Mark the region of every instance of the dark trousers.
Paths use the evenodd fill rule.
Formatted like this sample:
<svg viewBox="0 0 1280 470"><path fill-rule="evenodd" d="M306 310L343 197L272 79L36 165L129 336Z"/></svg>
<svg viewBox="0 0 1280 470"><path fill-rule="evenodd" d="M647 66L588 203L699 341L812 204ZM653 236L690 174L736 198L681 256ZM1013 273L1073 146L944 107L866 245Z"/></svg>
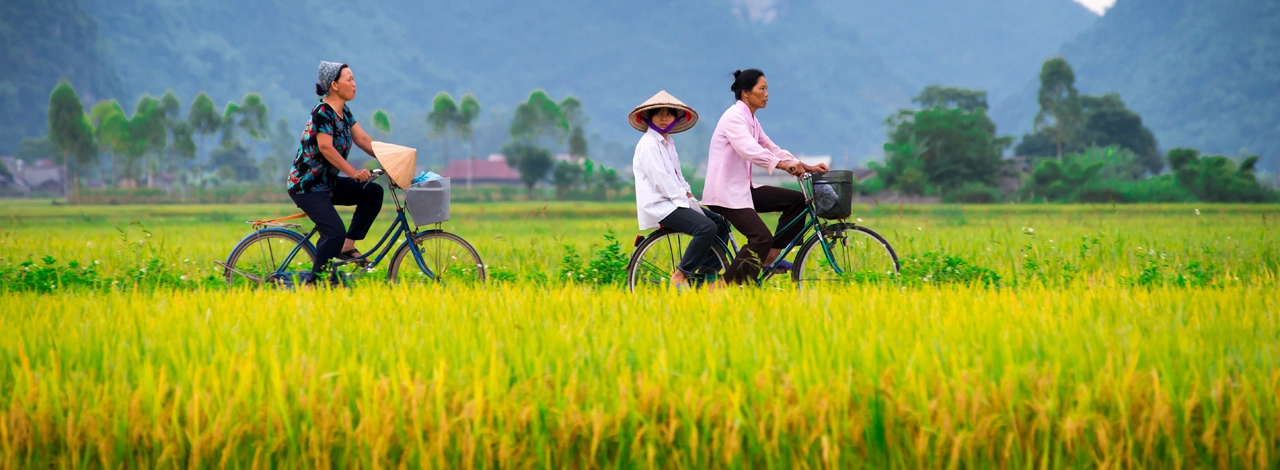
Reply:
<svg viewBox="0 0 1280 470"><path fill-rule="evenodd" d="M383 201L383 188L375 183L360 183L351 178L340 177L331 192L313 192L302 194L289 194L297 206L304 211L315 224L320 236L316 246L316 261L312 272L321 273L329 262L340 253L346 239L363 240L380 211ZM349 230L345 229L335 205L356 206Z"/></svg>
<svg viewBox="0 0 1280 470"><path fill-rule="evenodd" d="M782 249L803 229L803 221L799 221L785 232L773 235L758 214L773 212L782 212L777 228L780 229L803 215L805 200L803 193L793 190L768 186L751 189L754 209L732 209L715 206L708 206L711 210L721 215L727 220L740 232L747 237L747 243L738 253L725 274L726 281L740 284L754 281L758 276L771 248Z"/></svg>
<svg viewBox="0 0 1280 470"><path fill-rule="evenodd" d="M729 235L729 226L721 216L700 207L696 209L688 208L678 208L660 221L662 227L669 228L690 235L692 239L686 249L677 268L687 276L691 276L697 273L714 273L721 270L713 246L716 239L726 243Z"/></svg>

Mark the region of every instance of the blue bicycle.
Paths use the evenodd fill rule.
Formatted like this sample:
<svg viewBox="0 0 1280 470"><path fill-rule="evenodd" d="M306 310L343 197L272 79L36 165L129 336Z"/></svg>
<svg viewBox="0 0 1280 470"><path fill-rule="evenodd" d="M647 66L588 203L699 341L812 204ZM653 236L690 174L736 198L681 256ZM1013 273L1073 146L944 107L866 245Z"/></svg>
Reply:
<svg viewBox="0 0 1280 470"><path fill-rule="evenodd" d="M396 218L376 245L362 258L333 262L333 268L342 279L349 281L377 271L380 264L390 255L386 277L391 282L441 282L459 284L482 284L486 278L486 270L476 249L462 237L443 231L437 221L433 229L419 230L415 224L412 229L394 182L389 181L391 197L396 207ZM233 286L242 283L292 285L302 273L309 272L315 261L316 247L310 240L318 231L314 228L304 234L300 231L302 226L284 221L306 217L304 213L279 218L248 221L255 229L235 246L225 262L216 262L223 268L226 281ZM373 179L383 176L385 171L373 170ZM447 209L448 202L446 197L443 203ZM396 241L404 239L397 247Z"/></svg>
<svg viewBox="0 0 1280 470"><path fill-rule="evenodd" d="M838 170L820 174L805 173L797 178L806 199L806 207L802 215L778 231L782 233L796 224L804 224L802 228L771 264L764 266L754 284L765 285L784 272L779 266L796 251L789 274L791 279L801 287L868 282L879 282L890 279L898 274L900 266L895 250L882 236L867 227L844 220L852 215L852 171ZM645 236L637 236L633 253L628 266L628 287L633 291L664 289L670 285L670 275L676 269L691 237L668 228L661 228ZM738 250L736 241L730 236L729 242L712 245L720 266L713 272L698 273L689 279L695 285L714 282L721 277Z"/></svg>

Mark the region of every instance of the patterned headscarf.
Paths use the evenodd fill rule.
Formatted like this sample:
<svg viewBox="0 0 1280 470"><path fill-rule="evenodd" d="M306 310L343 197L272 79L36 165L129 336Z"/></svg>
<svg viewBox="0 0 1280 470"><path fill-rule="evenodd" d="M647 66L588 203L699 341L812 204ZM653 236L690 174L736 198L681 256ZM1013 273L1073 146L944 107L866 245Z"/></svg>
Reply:
<svg viewBox="0 0 1280 470"><path fill-rule="evenodd" d="M341 69L344 64L335 62L321 61L318 70L318 81L316 85L317 94L322 96L327 95L331 84L338 79Z"/></svg>

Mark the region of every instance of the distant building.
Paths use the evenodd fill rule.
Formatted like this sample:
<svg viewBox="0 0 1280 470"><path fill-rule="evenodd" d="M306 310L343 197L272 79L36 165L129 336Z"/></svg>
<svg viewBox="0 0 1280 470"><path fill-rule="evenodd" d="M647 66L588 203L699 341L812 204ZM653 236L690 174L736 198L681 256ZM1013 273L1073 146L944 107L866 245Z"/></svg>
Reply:
<svg viewBox="0 0 1280 470"><path fill-rule="evenodd" d="M519 172L509 166L504 155L498 154L492 154L487 159L461 160L451 160L448 166L442 170L440 174L451 179L451 185L456 186L464 185L470 176L471 184L492 184L518 186L523 186Z"/></svg>
<svg viewBox="0 0 1280 470"><path fill-rule="evenodd" d="M10 193L15 192L26 194L35 191L50 193L62 193L64 186L63 168L56 165L49 159L41 159L28 166L25 161L11 157L0 157L0 164L4 165L9 177L0 176L0 188Z"/></svg>
<svg viewBox="0 0 1280 470"><path fill-rule="evenodd" d="M1023 186L1024 175L1030 174L1033 170L1029 157L1025 156L1016 156L1002 161L1002 166L1000 180L1000 189L1002 193L1011 194L1018 191Z"/></svg>

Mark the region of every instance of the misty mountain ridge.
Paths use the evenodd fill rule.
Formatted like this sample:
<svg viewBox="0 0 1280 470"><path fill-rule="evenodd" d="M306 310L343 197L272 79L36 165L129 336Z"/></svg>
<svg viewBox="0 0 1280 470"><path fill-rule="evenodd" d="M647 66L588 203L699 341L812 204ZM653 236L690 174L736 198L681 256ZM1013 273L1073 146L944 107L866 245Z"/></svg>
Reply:
<svg viewBox="0 0 1280 470"><path fill-rule="evenodd" d="M1144 124L1154 132L1163 150L1186 146L1210 153L1232 156L1255 154L1262 156L1259 167L1272 171L1280 170L1280 92L1275 80L1280 71L1280 2L1261 0L1229 0L1208 3L1189 0L1120 0L1092 28L1061 47L1061 54L1074 68L1077 88L1084 94L1119 93L1126 104L1142 116ZM1019 94L997 102L993 113L1004 132L1028 132L1037 109L1035 100L1038 83L1031 77Z"/></svg>
<svg viewBox="0 0 1280 470"><path fill-rule="evenodd" d="M275 117L285 117L298 129L316 98L312 93L316 65L321 59L351 63L360 85L360 96L351 106L361 120L380 107L392 115L393 140L433 153L438 146L428 141L425 119L432 97L442 89L456 96L473 92L485 106L477 133L482 153L496 150L505 139L505 116L534 89L544 89L556 100L572 93L584 102L595 142L612 140L611 152L627 151L633 134L622 120L627 111L659 89L668 89L712 121L734 101L728 89L731 70L757 66L769 75L773 100L760 117L773 138L797 153L849 155L853 161L880 156L885 134L884 119L908 102L923 87L932 83L986 89L995 102L1019 88L1002 89L1008 83L1023 83L1065 39L1087 28L1096 17L1070 0L1031 2L993 0L977 5L951 0L926 0L922 3L816 0L703 0L692 2L656 1L641 6L573 0L534 5L490 0L429 4L392 0L347 7L307 0L290 5L236 1L192 3L170 0L140 0L122 3L82 0L99 26L100 50L122 79L120 101L128 110L142 93L158 96L171 88L187 104L196 93L206 90L220 106L249 92L260 93ZM681 150L709 136L713 121L691 132Z"/></svg>

